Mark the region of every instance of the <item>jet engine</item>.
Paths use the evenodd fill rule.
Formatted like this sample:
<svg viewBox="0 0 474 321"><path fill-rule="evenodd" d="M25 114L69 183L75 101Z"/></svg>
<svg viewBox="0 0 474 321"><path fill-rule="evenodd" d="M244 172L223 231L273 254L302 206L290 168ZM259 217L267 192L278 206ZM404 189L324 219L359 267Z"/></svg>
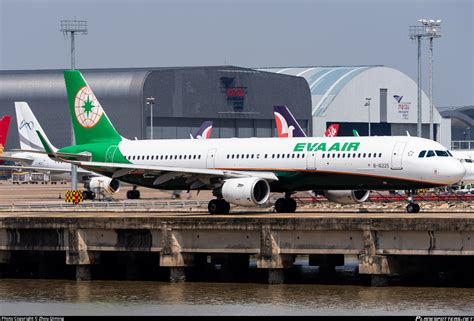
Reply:
<svg viewBox="0 0 474 321"><path fill-rule="evenodd" d="M230 203L237 205L245 206L262 205L268 200L270 193L270 187L267 181L258 177L248 177L246 178L234 178L225 180L221 189L221 193L224 200Z"/></svg>
<svg viewBox="0 0 474 321"><path fill-rule="evenodd" d="M95 192L97 189L102 190L111 195L118 192L120 189L120 181L107 177L101 176L99 177L92 177L88 182L84 183L84 187L89 190L93 192Z"/></svg>
<svg viewBox="0 0 474 321"><path fill-rule="evenodd" d="M323 194L330 201L342 204L352 204L361 203L367 200L371 191L365 190L325 190Z"/></svg>

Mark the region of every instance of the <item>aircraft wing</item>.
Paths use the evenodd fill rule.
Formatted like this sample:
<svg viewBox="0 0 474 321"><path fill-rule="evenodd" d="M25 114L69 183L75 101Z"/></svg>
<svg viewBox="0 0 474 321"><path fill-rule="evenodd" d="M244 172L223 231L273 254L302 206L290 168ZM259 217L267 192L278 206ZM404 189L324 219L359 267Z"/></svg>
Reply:
<svg viewBox="0 0 474 321"><path fill-rule="evenodd" d="M17 163L17 162L27 164L29 165L33 163L33 159L20 157L16 157L3 154L3 155L0 156L0 160L5 161L9 161Z"/></svg>
<svg viewBox="0 0 474 321"><path fill-rule="evenodd" d="M205 177L210 178L214 177L227 178L258 177L271 181L277 181L278 179L274 173L268 172L260 172L219 169L203 169L195 168L175 167L148 165L127 164L117 163L94 162L72 161L62 160L64 161L72 163L82 168L103 174L105 173L112 174L112 177L120 179L121 176L132 174L152 175L157 177L153 185L159 185L177 177Z"/></svg>
<svg viewBox="0 0 474 321"><path fill-rule="evenodd" d="M0 165L0 169L9 169L17 171L31 171L44 172L52 174L60 174L69 173L72 171L69 169L64 169L48 167L31 166L15 165ZM78 172L80 174L91 174L90 172L83 170L79 169Z"/></svg>
<svg viewBox="0 0 474 321"><path fill-rule="evenodd" d="M45 172L53 174L61 174L70 172L70 170L64 169L52 168L42 167L32 166L12 165L0 165L0 169L9 169L17 171L27 171L31 170L32 171Z"/></svg>

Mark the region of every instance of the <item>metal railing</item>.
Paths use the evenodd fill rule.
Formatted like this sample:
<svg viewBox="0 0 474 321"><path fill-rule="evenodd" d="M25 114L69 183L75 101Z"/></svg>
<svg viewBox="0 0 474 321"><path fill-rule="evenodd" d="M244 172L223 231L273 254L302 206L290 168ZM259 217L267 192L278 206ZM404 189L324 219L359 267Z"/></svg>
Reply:
<svg viewBox="0 0 474 321"><path fill-rule="evenodd" d="M63 209L68 211L75 210L82 210L127 211L146 211L158 209L170 209L175 208L180 209L194 207L203 208L203 207L207 209L208 201L200 200L170 200L168 201L136 202L119 202L115 201L107 202L85 202L77 204L67 203L58 203L28 204L18 204L0 205L0 211L36 211L40 210Z"/></svg>
<svg viewBox="0 0 474 321"><path fill-rule="evenodd" d="M451 150L469 150L474 149L474 140L458 140L456 141L452 141L451 144Z"/></svg>

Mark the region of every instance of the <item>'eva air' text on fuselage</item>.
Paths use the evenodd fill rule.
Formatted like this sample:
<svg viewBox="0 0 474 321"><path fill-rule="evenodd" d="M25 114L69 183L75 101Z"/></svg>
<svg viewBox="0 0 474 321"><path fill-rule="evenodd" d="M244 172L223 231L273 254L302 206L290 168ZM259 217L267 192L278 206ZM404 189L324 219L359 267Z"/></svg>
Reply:
<svg viewBox="0 0 474 321"><path fill-rule="evenodd" d="M355 142L347 143L349 142L342 143L338 142L331 144L326 145L326 143L297 143L294 148L293 152L314 151L329 151L327 152L334 151L357 151L360 144L359 142Z"/></svg>

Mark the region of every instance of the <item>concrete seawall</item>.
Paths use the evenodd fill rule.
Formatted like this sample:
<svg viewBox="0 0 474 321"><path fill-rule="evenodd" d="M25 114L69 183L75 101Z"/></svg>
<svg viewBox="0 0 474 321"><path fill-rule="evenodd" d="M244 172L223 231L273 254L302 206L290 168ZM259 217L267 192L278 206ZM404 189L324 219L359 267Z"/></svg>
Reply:
<svg viewBox="0 0 474 321"><path fill-rule="evenodd" d="M373 284L384 283L384 277L410 273L416 270L447 266L446 262L460 258L468 279L472 280L474 256L474 215L459 213L399 214L391 213L318 213L275 214L263 213L215 216L185 212L179 213L65 213L61 212L41 213L0 213L0 267L14 263L16 252L59 252L65 254L65 264L76 269L76 280L91 279L90 266L101 264L101 256L111 252L156 253L160 261L149 263L169 270L170 281L186 280L186 269L199 265L201 255L223 259L223 255L235 265L243 268L248 267L249 257L255 256L258 269L268 271L268 283L284 283L284 270L291 270L297 255L309 255L309 265L319 266L320 271L332 272L336 266L344 265L344 256L355 254L358 258L358 273L372 276Z"/></svg>

